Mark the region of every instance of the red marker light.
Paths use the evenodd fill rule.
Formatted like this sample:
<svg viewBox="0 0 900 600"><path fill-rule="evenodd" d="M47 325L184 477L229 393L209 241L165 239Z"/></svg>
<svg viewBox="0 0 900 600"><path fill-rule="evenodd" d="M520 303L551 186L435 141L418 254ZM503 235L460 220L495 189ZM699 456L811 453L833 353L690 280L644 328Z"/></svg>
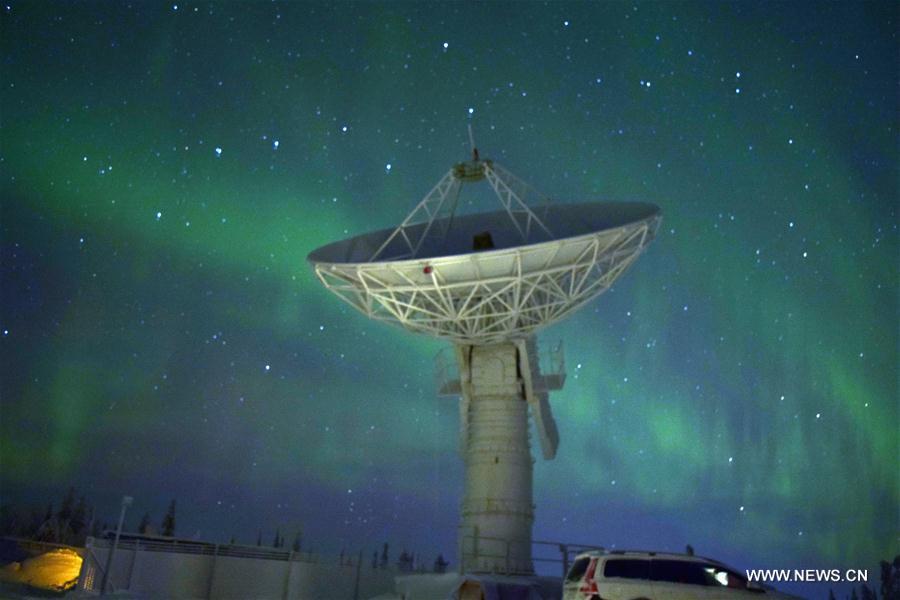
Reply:
<svg viewBox="0 0 900 600"><path fill-rule="evenodd" d="M423 269L423 273L427 275L427 274L431 274L433 270L433 267L429 265L426 265Z"/></svg>
<svg viewBox="0 0 900 600"><path fill-rule="evenodd" d="M598 594L598 587L594 577L597 566L598 560L597 558L592 558L587 571L582 581L582 584L578 590L587 597Z"/></svg>

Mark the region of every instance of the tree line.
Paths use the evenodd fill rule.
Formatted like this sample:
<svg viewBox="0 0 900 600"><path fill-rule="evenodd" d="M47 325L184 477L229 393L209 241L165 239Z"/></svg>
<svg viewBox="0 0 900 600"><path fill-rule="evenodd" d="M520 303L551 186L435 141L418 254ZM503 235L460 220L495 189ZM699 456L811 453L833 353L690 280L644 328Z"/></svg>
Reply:
<svg viewBox="0 0 900 600"><path fill-rule="evenodd" d="M880 561L880 597L874 588L870 588L868 584L861 584L858 588L854 588L849 596L845 596L845 600L890 600L900 600L900 555L896 555L892 562L884 561ZM838 600L833 591L829 590L828 600Z"/></svg>
<svg viewBox="0 0 900 600"><path fill-rule="evenodd" d="M73 546L84 546L87 536L99 538L117 525L97 518L95 508L89 504L84 495L78 495L75 487L70 487L58 503L57 509L51 501L45 508L22 509L8 504L0 506L0 536L9 536ZM445 573L449 564L440 553L429 566L421 556L403 549L395 563L391 564L389 543L384 542L380 553L374 550L370 563L372 569L385 569L392 567L403 573L428 572ZM172 537L176 536L176 500L172 499L158 527L152 520L150 513L145 512L138 523L137 532L142 535ZM297 531L292 541L291 548L296 554L305 551L302 531ZM277 528L274 537L268 546L275 548L286 548L286 539ZM354 558L342 549L339 558L339 564L343 566L355 565ZM263 547L263 535L260 529L256 541L256 546ZM236 540L232 535L229 544L236 545ZM129 531L128 527L123 526L123 531Z"/></svg>
<svg viewBox="0 0 900 600"><path fill-rule="evenodd" d="M51 501L45 508L33 507L25 510L8 504L0 506L0 535L13 536L40 541L79 546L83 545L87 535L100 536L108 524L96 518L95 510L86 500L85 495L79 495L76 501L76 491L74 487L70 487L61 500L56 509Z"/></svg>
<svg viewBox="0 0 900 600"><path fill-rule="evenodd" d="M410 573L416 572L420 573L429 572L426 563L419 556L404 549L399 556L394 566L399 572ZM377 550L373 552L370 565L372 569L388 569L390 564L389 544L384 542L380 555ZM431 565L431 572L438 573L445 573L450 563L440 553ZM297 531L290 549L296 553L304 552L302 531ZM341 549L338 561L340 566L352 566L356 565L352 555L347 554L345 549ZM285 548L285 539L277 528L271 547L276 548ZM263 547L263 538L262 531L259 531L256 542L257 547ZM231 537L230 544L235 544L235 538ZM361 560L362 551L356 561Z"/></svg>
<svg viewBox="0 0 900 600"><path fill-rule="evenodd" d="M70 487L57 504L50 502L43 508L37 507L23 508L7 504L0 506L0 536L10 536L45 542L77 546L83 546L88 536L99 537L116 525L98 517L95 508L89 503L84 495L78 495L75 487ZM175 535L175 500L172 500L158 530L151 523L149 514L145 514L138 527L138 533L171 537ZM123 531L127 531L127 527L123 527Z"/></svg>

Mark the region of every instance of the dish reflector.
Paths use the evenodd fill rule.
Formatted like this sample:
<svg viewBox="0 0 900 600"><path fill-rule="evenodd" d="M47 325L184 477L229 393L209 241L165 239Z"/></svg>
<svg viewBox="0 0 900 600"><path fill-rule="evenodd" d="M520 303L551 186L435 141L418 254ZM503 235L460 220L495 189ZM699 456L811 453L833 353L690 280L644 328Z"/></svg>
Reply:
<svg viewBox="0 0 900 600"><path fill-rule="evenodd" d="M646 203L613 203L549 204L548 198L495 162L479 159L473 146L473 160L457 164L447 172L398 227L365 234L323 246L307 257L324 286L368 317L399 325L409 330L466 345L485 345L526 338L541 328L564 317L607 289L637 258L654 236L660 220L659 207ZM503 210L462 216L455 215L462 184L486 180L493 190Z"/></svg>
<svg viewBox="0 0 900 600"><path fill-rule="evenodd" d="M520 245L520 229L513 225L506 210L433 220L430 227L447 228L442 236L427 237L417 248L416 257L397 260L370 260L382 247L384 255L406 244L405 238L395 246L384 244L398 229L381 230L323 246L310 254L308 258L322 284L368 317L402 326L408 330L462 344L488 344L526 337L569 314L609 288L616 278L630 267L654 236L660 220L659 207L645 203L582 203L537 207L534 212L558 238ZM489 231L494 250L472 251L473 239ZM453 219L452 228L441 219ZM422 232L411 227L413 235Z"/></svg>

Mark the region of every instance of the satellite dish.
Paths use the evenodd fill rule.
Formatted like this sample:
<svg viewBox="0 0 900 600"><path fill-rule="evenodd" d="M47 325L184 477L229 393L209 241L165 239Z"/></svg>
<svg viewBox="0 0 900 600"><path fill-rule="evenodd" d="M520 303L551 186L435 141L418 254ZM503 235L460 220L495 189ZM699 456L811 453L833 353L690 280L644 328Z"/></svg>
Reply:
<svg viewBox="0 0 900 600"><path fill-rule="evenodd" d="M561 350L548 371L539 364L535 332L567 316L603 292L632 265L654 237L661 219L659 207L648 203L599 202L555 203L494 161L480 158L470 128L472 159L452 166L399 226L352 237L316 249L307 257L323 286L370 318L398 325L410 331L447 340L454 345L455 369L439 364L439 394L460 397L461 447L467 467L460 532L461 564L469 572L534 573L531 559L532 495L532 465L528 437L528 411L533 417L544 458L554 458L560 437L549 404L549 391L561 389L565 378ZM486 181L499 201L498 211L458 216L458 200L463 186Z"/></svg>
<svg viewBox="0 0 900 600"><path fill-rule="evenodd" d="M660 221L659 207L646 203L598 202L518 207L509 202L504 210L464 216L441 215L448 204L452 206L462 184L452 168L399 227L372 232L324 246L307 256L323 285L369 318L399 325L409 330L461 344L484 345L525 338L544 327L564 318L604 291L631 266L652 239ZM494 179L502 203L509 175L500 166L485 160L479 163L488 180Z"/></svg>

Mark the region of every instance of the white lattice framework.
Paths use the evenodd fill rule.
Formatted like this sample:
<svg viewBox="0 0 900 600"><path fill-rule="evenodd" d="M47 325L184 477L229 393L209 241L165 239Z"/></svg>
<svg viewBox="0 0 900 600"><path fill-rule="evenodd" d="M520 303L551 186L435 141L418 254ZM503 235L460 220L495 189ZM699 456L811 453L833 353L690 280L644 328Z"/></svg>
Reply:
<svg viewBox="0 0 900 600"><path fill-rule="evenodd" d="M525 202L523 197L535 191L498 165L485 161L465 164L484 167L482 176L489 182L526 245L503 249L449 256L417 257L428 235L445 236L452 223L452 216L462 181L458 169L449 171L399 227L387 236L367 262L314 261L315 272L325 287L368 317L399 325L408 330L466 345L485 345L526 338L542 327L563 318L603 292L636 260L654 236L660 218L656 212L630 223L592 233L554 240L548 227ZM534 234L551 241L527 243Z"/></svg>
<svg viewBox="0 0 900 600"><path fill-rule="evenodd" d="M487 179L519 235L523 244L532 241L535 233L543 234L543 239L550 239L554 237L547 225L530 209L528 203L546 202L548 198L498 164L490 160L461 163L450 169L395 230L383 241L372 255L369 261L398 260L418 257L426 240L430 238L442 241L452 226L461 187L464 182Z"/></svg>
<svg viewBox="0 0 900 600"><path fill-rule="evenodd" d="M370 261L403 259L417 256L424 242L430 235L445 236L452 222L451 215L454 214L461 186L461 182L451 168L416 207L372 255ZM386 257L384 252L396 242L401 242L402 252ZM434 231L434 222L441 222L444 226L439 226L439 231Z"/></svg>

